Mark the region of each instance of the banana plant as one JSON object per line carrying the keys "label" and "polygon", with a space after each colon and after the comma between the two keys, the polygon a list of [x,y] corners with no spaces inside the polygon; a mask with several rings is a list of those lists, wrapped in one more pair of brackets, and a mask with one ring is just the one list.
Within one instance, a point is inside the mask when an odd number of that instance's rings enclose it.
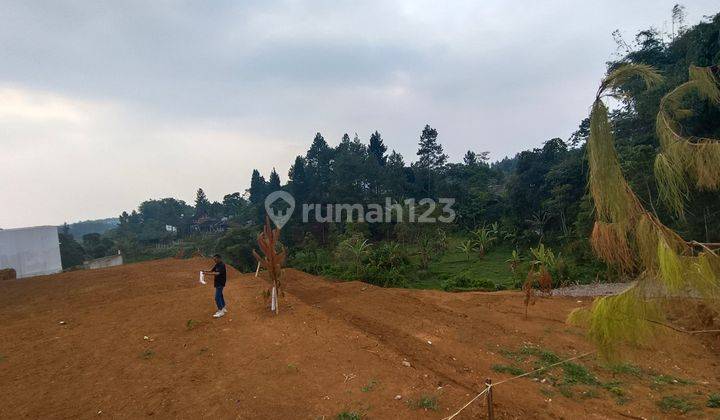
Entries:
{"label": "banana plant", "polygon": [[490,230],[485,227],[481,227],[473,232],[474,237],[474,241],[475,247],[481,257],[485,256],[491,244],[494,243],[497,238],[492,234]]}
{"label": "banana plant", "polygon": [[475,243],[472,239],[468,239],[468,240],[461,242],[457,247],[457,249],[464,253],[468,262],[470,261],[470,256],[475,250]]}
{"label": "banana plant", "polygon": [[506,260],[510,267],[511,272],[516,275],[516,272],[523,259],[520,255],[517,250],[513,250],[510,258]]}

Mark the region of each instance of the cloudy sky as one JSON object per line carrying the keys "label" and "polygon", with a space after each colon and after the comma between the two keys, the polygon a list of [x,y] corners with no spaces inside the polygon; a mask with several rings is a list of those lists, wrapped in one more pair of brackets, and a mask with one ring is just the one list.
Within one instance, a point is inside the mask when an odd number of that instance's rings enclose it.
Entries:
{"label": "cloudy sky", "polygon": [[[668,28],[673,1],[655,0],[582,2],[572,1],[307,1],[58,1],[0,1],[0,227],[8,228],[114,216],[146,199],[173,196],[192,202],[197,187],[203,187],[211,200],[221,200],[224,194],[246,189],[253,167],[266,175],[275,166],[284,182],[294,156],[304,153],[317,130],[335,145],[345,131],[366,141],[371,131],[380,130],[387,145],[413,161],[420,131],[426,122],[439,130],[439,139],[453,160],[460,160],[466,150],[489,151],[494,160],[537,145],[552,137],[567,138],[585,116],[606,63],[616,51],[611,32],[619,28],[628,40],[645,27]],[[720,10],[716,0],[686,1],[688,25]]]}

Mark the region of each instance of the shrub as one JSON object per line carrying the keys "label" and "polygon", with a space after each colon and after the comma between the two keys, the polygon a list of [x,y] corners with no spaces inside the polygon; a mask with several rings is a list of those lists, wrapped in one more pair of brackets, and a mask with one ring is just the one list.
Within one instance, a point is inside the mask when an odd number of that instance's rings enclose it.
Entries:
{"label": "shrub", "polygon": [[474,290],[493,291],[498,290],[497,286],[491,280],[475,278],[466,273],[460,273],[442,282],[441,285],[442,289],[448,291],[467,291]]}

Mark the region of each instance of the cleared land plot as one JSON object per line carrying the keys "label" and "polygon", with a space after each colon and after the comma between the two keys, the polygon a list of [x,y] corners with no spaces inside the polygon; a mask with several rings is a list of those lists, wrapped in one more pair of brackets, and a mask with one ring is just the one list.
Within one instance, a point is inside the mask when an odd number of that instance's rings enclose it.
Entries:
{"label": "cleared land plot", "polygon": [[[327,418],[356,413],[371,418],[442,418],[474,396],[487,376],[498,380],[592,350],[581,331],[563,323],[570,309],[590,302],[582,298],[541,298],[525,320],[521,295],[516,292],[478,293],[446,293],[428,290],[383,289],[358,282],[336,283],[289,269],[285,281],[287,292],[278,317],[271,315],[263,301],[264,280],[230,270],[226,298],[230,311],[227,317],[213,321],[212,287],[197,284],[197,271],[210,266],[209,260],[197,258],[186,260],[167,259],[93,271],[80,271],[0,283],[0,418],[124,417],[245,418]],[[718,338],[689,336],[671,333],[654,347],[635,351],[624,365],[608,367],[591,357],[501,385],[494,391],[498,418],[620,418],[624,415],[650,418],[719,416],[719,409],[707,407],[719,391]],[[477,418],[486,408],[476,403],[458,418]]]}

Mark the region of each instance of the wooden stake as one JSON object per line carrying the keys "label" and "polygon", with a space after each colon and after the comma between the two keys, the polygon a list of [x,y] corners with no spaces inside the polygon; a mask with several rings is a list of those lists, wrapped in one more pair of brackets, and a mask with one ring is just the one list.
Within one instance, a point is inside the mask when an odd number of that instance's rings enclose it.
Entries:
{"label": "wooden stake", "polygon": [[258,277],[259,272],[260,268],[260,262],[258,262],[256,270],[255,277]]}
{"label": "wooden stake", "polygon": [[492,391],[493,392],[492,382],[490,378],[487,378],[485,382],[486,387],[488,387],[488,390],[486,394],[487,396],[488,418],[490,420],[494,420],[493,399]]}

